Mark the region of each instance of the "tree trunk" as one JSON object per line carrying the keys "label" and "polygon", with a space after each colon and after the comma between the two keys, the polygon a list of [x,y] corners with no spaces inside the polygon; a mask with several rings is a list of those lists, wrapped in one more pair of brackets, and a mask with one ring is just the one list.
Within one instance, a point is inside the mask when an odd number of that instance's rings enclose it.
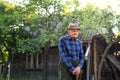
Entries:
{"label": "tree trunk", "polygon": [[12,58],[11,49],[9,49],[9,53],[7,65],[6,64],[7,70],[6,77],[7,79],[7,73],[8,75],[8,80],[10,80],[10,74],[11,64]]}
{"label": "tree trunk", "polygon": [[7,79],[8,69],[8,63],[4,63],[3,68],[3,74],[2,72],[3,76],[3,80],[6,80]]}
{"label": "tree trunk", "polygon": [[9,63],[8,66],[8,80],[10,80],[10,73],[11,67],[11,63]]}
{"label": "tree trunk", "polygon": [[[12,51],[11,51],[11,48],[8,47],[6,43],[4,43],[4,45],[6,48],[8,52],[8,61],[7,62],[6,61],[3,68],[3,78],[4,78],[4,80],[6,80],[7,79],[7,73],[10,76],[10,72],[8,72],[8,70],[10,71],[10,66],[8,67],[9,63],[11,63],[12,60],[12,54],[11,53]],[[10,78],[9,76],[8,78]],[[10,80],[10,79],[8,79],[8,80]],[[9,73],[9,74],[8,73]]]}

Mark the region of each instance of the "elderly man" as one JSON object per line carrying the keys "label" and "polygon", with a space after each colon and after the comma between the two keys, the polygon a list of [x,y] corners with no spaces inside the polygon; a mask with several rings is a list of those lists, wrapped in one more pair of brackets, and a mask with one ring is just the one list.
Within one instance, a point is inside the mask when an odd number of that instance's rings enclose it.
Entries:
{"label": "elderly man", "polygon": [[85,61],[84,56],[83,49],[81,41],[78,39],[79,31],[79,29],[78,24],[74,23],[70,23],[67,30],[67,34],[59,38],[58,43],[59,57],[60,57],[59,66],[59,80],[78,80],[79,74],[80,76],[81,68],[82,68],[84,64],[84,59]]}

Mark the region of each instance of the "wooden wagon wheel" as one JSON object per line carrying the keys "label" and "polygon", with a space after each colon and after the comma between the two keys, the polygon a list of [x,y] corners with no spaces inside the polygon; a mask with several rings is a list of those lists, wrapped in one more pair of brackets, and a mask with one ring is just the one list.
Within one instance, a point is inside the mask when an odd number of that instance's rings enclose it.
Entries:
{"label": "wooden wagon wheel", "polygon": [[102,40],[102,37],[98,36],[100,37],[95,38],[93,41],[93,62],[94,68],[93,66],[94,70],[93,68],[94,74],[94,80],[115,80],[120,80],[119,75],[118,77],[119,71],[118,71],[120,68],[120,61],[117,61],[117,64],[115,58],[116,60],[116,58],[110,55],[106,55],[106,58],[105,58],[101,61],[105,62],[101,65],[103,65],[101,69],[101,78],[99,79],[98,76],[99,71],[100,73],[99,69],[101,66],[100,67],[101,58],[102,58],[104,54],[103,54],[105,49],[105,45],[101,43],[105,41]]}

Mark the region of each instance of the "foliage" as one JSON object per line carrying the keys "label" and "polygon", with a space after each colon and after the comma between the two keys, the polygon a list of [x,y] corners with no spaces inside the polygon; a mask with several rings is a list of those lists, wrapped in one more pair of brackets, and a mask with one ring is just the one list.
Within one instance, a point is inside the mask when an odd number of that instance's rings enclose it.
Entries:
{"label": "foliage", "polygon": [[8,60],[9,55],[11,52],[11,50],[13,54],[16,50],[16,42],[17,38],[16,36],[17,26],[15,25],[18,25],[20,20],[22,19],[18,16],[20,16],[22,15],[17,12],[21,10],[20,9],[19,7],[17,8],[13,7],[15,8],[9,6],[9,7],[4,4],[5,3],[0,3],[1,4],[0,7],[0,24],[1,22],[0,29],[0,39],[1,37],[0,44],[0,52],[1,58],[3,62],[6,62],[7,58]]}
{"label": "foliage", "polygon": [[73,0],[65,2],[65,4],[61,4],[63,3],[59,0],[46,0],[38,1],[40,0],[33,1],[35,0],[30,0],[28,4],[22,4],[25,6],[19,6],[7,3],[12,6],[8,6],[6,5],[1,3],[0,8],[0,20],[1,24],[0,29],[0,35],[1,41],[0,39],[1,48],[0,48],[2,51],[2,47],[6,47],[7,51],[9,48],[11,51],[11,53],[28,53],[33,54],[41,51],[40,48],[43,47],[52,46],[57,45],[57,41],[60,36],[66,33],[66,31],[67,27],[70,22],[75,22],[79,24],[80,24],[80,28],[82,33],[86,33],[87,31],[96,32],[99,34],[110,34],[106,36],[106,40],[109,42],[110,42],[114,35],[112,31],[112,28],[116,26],[117,26],[119,30],[119,26],[120,16],[114,13],[113,12],[111,8],[109,7],[105,9],[100,9],[96,6],[91,5],[93,4],[87,3],[86,7],[82,7],[82,9],[80,5],[81,3],[77,0]]}
{"label": "foliage", "polygon": [[[19,44],[18,48],[18,52],[25,53],[31,53],[29,54],[33,53],[38,53],[36,52],[37,50],[39,54],[40,50],[41,52],[40,46],[41,45],[37,43],[39,42],[38,39],[24,39],[26,40],[19,39],[18,44],[19,42],[18,46]],[[22,45],[22,49],[21,47]]]}

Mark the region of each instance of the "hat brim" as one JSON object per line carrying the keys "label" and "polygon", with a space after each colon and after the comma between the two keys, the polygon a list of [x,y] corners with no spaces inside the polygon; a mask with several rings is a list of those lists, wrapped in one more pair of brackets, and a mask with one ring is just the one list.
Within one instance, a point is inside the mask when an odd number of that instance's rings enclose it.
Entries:
{"label": "hat brim", "polygon": [[78,28],[68,28],[68,30],[81,30]]}

